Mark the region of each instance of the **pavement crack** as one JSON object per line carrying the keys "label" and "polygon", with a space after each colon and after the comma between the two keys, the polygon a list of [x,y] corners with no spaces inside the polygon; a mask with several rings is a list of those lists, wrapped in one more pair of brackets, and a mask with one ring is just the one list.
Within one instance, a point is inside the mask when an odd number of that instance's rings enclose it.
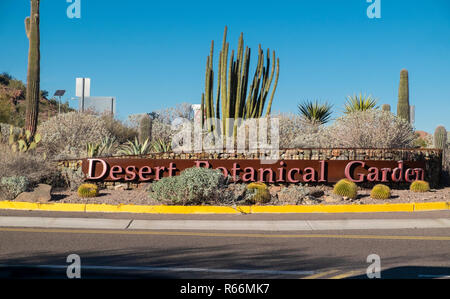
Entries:
{"label": "pavement crack", "polygon": [[131,219],[130,221],[124,229],[125,230],[129,229],[129,228],[134,220],[135,219]]}

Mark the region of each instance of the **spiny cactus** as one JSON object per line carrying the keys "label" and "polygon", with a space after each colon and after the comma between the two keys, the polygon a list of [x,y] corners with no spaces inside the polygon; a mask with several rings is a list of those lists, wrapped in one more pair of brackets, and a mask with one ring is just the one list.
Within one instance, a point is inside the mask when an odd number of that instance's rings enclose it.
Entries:
{"label": "spiny cactus", "polygon": [[258,182],[254,183],[251,183],[246,187],[249,192],[246,197],[249,202],[253,204],[261,204],[269,202],[271,200],[271,196],[267,186],[266,184]]}
{"label": "spiny cactus", "polygon": [[434,147],[438,149],[444,149],[446,148],[447,140],[447,132],[444,126],[438,126],[435,131],[434,136]]}
{"label": "spiny cactus", "polygon": [[410,191],[415,192],[428,192],[430,189],[429,183],[425,181],[419,180],[415,181],[410,185]]}
{"label": "spiny cactus", "polygon": [[391,112],[391,106],[388,104],[383,104],[382,107],[382,111]]}
{"label": "spiny cactus", "polygon": [[40,14],[39,10],[40,0],[31,0],[31,11],[30,16],[25,19],[25,24],[26,34],[29,40],[28,70],[27,73],[26,104],[25,129],[31,132],[31,136],[35,134],[37,129],[40,93],[40,33],[39,28],[40,18]]}
{"label": "spiny cactus", "polygon": [[9,144],[13,152],[27,152],[36,149],[37,145],[40,143],[41,139],[41,135],[37,133],[37,134],[32,135],[30,131],[28,130],[22,129],[20,133],[16,134],[14,131],[14,127],[12,126],[10,127]]}
{"label": "spiny cactus", "polygon": [[226,123],[226,119],[239,119],[258,118],[262,116],[263,112],[275,74],[274,84],[266,110],[266,115],[270,114],[271,108],[279,77],[279,59],[277,58],[275,63],[275,50],[272,54],[272,63],[270,56],[270,51],[268,48],[266,58],[260,44],[258,52],[258,60],[256,64],[256,70],[250,86],[249,85],[250,48],[246,47],[244,52],[244,47],[243,34],[240,35],[236,57],[234,50],[231,53],[231,57],[229,61],[229,44],[226,40],[227,34],[227,27],[225,27],[222,48],[219,55],[219,59],[216,92],[214,96],[214,76],[213,63],[214,41],[211,42],[210,54],[207,58],[205,85],[205,91],[202,95],[202,112],[203,120],[209,130],[214,128],[211,118],[221,119],[222,134],[225,136],[236,136],[237,126]]}
{"label": "spiny cactus", "polygon": [[408,72],[406,69],[402,69],[400,75],[399,91],[398,95],[397,116],[405,120],[409,123],[410,121],[410,114],[409,93],[409,77]]}
{"label": "spiny cactus", "polygon": [[90,198],[97,197],[99,194],[99,189],[97,185],[93,184],[82,184],[78,189],[77,191],[78,195],[82,198]]}
{"label": "spiny cactus", "polygon": [[139,126],[139,140],[142,144],[143,143],[148,139],[148,140],[152,140],[152,120],[150,116],[151,115],[146,114],[141,118]]}
{"label": "spiny cactus", "polygon": [[357,185],[353,182],[347,179],[342,179],[334,186],[333,193],[338,195],[347,197],[352,199],[356,199],[357,195]]}
{"label": "spiny cactus", "polygon": [[391,191],[389,187],[383,184],[377,184],[379,185],[375,185],[371,191],[370,196],[374,199],[389,199],[391,196]]}

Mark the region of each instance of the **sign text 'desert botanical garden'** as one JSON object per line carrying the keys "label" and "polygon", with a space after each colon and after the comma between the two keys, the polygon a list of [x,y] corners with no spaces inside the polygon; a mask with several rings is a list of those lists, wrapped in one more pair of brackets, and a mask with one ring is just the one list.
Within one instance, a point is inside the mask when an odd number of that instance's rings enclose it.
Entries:
{"label": "sign text 'desert botanical garden'", "polygon": [[357,182],[374,182],[393,183],[412,182],[416,180],[423,180],[425,176],[425,161],[383,161],[361,160],[280,160],[272,164],[261,163],[259,159],[213,159],[203,160],[181,159],[111,158],[91,158],[82,160],[82,169],[88,180],[111,182],[117,181],[126,182],[146,182],[157,181],[164,177],[176,176],[185,169],[193,167],[201,167],[219,169],[225,176],[229,176],[236,182],[292,183],[333,183],[345,178]]}

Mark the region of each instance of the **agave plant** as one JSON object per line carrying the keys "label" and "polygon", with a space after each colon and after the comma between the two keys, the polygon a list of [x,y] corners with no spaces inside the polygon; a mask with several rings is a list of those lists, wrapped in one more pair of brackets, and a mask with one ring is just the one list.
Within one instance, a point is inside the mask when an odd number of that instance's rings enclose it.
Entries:
{"label": "agave plant", "polygon": [[169,152],[172,150],[171,146],[171,142],[166,142],[162,139],[158,139],[152,143],[152,149],[154,152],[161,153]]}
{"label": "agave plant", "polygon": [[122,145],[118,153],[120,154],[127,155],[143,155],[149,153],[151,149],[151,144],[147,138],[143,143],[141,143],[136,136],[134,140],[134,141],[129,141]]}
{"label": "agave plant", "polygon": [[100,144],[91,143],[87,143],[86,146],[86,153],[89,158],[101,156],[110,155],[113,153],[117,146],[117,142],[115,137],[104,137],[101,142]]}
{"label": "agave plant", "polygon": [[358,111],[365,111],[378,108],[377,107],[377,99],[373,98],[371,95],[367,96],[360,93],[359,96],[355,94],[355,95],[347,97],[347,101],[345,105],[345,111],[343,111],[347,114],[352,113]]}
{"label": "agave plant", "polygon": [[332,112],[332,105],[326,103],[321,105],[317,100],[313,102],[311,101],[306,101],[298,105],[299,114],[305,118],[305,119],[314,124],[325,124],[330,120]]}

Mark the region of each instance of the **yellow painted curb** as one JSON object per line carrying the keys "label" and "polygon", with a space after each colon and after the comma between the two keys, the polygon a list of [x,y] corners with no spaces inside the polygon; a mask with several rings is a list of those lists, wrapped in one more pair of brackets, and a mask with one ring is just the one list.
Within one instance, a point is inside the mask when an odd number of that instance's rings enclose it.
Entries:
{"label": "yellow painted curb", "polygon": [[450,210],[450,202],[411,203],[389,204],[357,205],[322,205],[300,206],[289,205],[287,206],[238,206],[234,207],[228,206],[153,206],[127,205],[87,204],[50,203],[46,204],[24,202],[4,201],[0,203],[0,210],[17,210],[40,211],[79,212],[123,213],[162,214],[251,214],[284,213],[363,213],[386,212],[410,212],[421,211]]}

